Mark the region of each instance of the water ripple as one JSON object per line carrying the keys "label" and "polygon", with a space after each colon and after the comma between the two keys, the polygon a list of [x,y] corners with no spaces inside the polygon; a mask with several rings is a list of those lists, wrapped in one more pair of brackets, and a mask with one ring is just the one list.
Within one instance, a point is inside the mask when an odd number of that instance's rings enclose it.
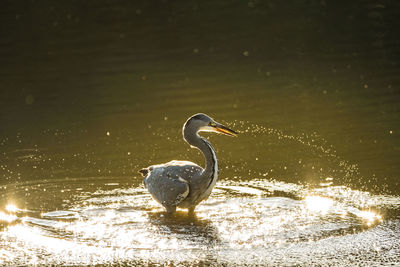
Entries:
{"label": "water ripple", "polygon": [[209,200],[198,206],[195,216],[189,216],[186,211],[179,211],[173,216],[168,216],[142,187],[112,188],[107,184],[93,192],[80,191],[83,197],[75,197],[68,209],[39,212],[11,208],[0,213],[0,218],[3,228],[1,234],[0,261],[5,264],[104,264],[128,263],[133,264],[193,263],[280,264],[323,264],[327,263],[346,264],[357,262],[361,264],[371,263],[375,264],[396,262],[399,258],[398,249],[400,244],[396,238],[400,231],[398,218],[391,218],[387,212],[380,214],[381,210],[399,209],[400,204],[399,197],[375,195],[345,187],[331,186],[316,188],[270,180],[255,180],[245,182],[220,181]]}

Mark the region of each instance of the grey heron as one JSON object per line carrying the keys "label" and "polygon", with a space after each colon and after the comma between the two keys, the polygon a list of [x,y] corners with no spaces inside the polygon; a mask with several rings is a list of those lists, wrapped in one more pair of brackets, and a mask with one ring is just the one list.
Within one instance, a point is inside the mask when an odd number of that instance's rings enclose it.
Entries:
{"label": "grey heron", "polygon": [[150,166],[139,171],[145,177],[143,182],[154,199],[166,208],[167,213],[174,213],[177,207],[187,209],[192,213],[197,205],[202,201],[208,198],[218,178],[218,166],[216,154],[211,144],[204,138],[198,135],[198,132],[204,131],[220,133],[231,136],[237,136],[236,132],[217,122],[205,114],[200,113],[192,116],[186,121],[183,127],[182,132],[184,140],[193,148],[198,148],[203,154],[205,158],[205,169],[192,162],[188,161],[179,161],[175,160],[162,164]]}

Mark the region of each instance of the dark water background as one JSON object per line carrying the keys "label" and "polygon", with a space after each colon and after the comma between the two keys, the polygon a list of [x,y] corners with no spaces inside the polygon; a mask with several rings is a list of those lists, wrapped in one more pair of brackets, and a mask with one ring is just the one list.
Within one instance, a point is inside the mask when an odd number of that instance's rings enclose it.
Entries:
{"label": "dark water background", "polygon": [[[398,196],[400,171],[400,2],[394,1],[244,1],[1,1],[0,6],[0,162],[1,210],[10,200],[22,209],[44,211],[60,210],[65,197],[58,194],[60,188],[92,193],[114,183],[118,187],[139,187],[141,182],[137,169],[178,158],[203,163],[202,156],[182,141],[181,130],[184,121],[194,113],[203,112],[241,132],[237,139],[208,135],[216,149],[220,162],[220,176],[222,180],[240,183],[255,179],[279,181],[312,187],[328,180],[335,186],[342,186],[376,195]],[[380,211],[396,219],[400,214],[397,209]],[[58,190],[34,191],[41,185],[54,185]]]}

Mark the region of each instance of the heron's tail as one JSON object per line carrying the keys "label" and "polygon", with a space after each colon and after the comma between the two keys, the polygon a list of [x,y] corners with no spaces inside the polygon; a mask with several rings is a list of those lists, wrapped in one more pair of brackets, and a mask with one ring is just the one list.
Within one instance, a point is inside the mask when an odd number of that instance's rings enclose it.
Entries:
{"label": "heron's tail", "polygon": [[143,177],[147,176],[147,175],[149,171],[149,169],[148,168],[144,168],[140,170],[139,169],[139,173],[141,173]]}

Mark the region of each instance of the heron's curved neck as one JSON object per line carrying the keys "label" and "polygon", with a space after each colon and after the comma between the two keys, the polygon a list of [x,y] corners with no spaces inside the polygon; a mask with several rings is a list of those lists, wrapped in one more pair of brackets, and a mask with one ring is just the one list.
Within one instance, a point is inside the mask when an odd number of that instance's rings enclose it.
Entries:
{"label": "heron's curved neck", "polygon": [[202,138],[200,138],[203,145],[199,147],[198,148],[203,152],[205,159],[206,166],[205,167],[205,171],[204,171],[207,175],[207,177],[211,177],[212,180],[216,176],[218,161],[217,163],[217,158],[214,150],[212,146],[206,139]]}
{"label": "heron's curved neck", "polygon": [[217,160],[215,152],[211,144],[205,139],[199,136],[197,133],[193,134],[188,134],[184,133],[184,137],[185,139],[190,145],[195,147],[199,149],[203,154],[205,158],[205,164],[206,164],[203,175],[206,177],[210,177],[210,181],[207,187],[213,183],[217,178],[218,163]]}

